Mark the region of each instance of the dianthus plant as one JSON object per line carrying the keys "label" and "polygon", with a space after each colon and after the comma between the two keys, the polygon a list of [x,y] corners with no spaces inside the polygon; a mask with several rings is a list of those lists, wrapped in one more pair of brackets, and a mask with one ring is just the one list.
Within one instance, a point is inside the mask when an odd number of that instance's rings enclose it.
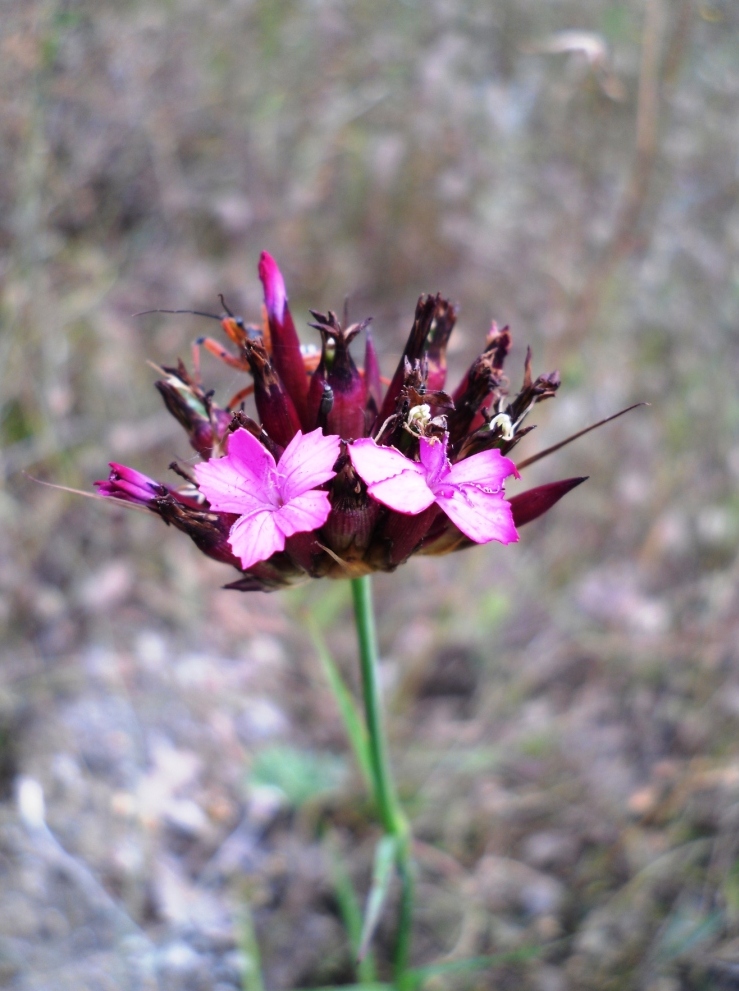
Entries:
{"label": "dianthus plant", "polygon": [[[374,887],[369,897],[361,953],[367,949],[394,871],[402,881],[393,987],[416,986],[408,963],[413,893],[412,847],[409,827],[392,783],[382,722],[376,641],[369,577],[373,571],[393,571],[413,554],[438,555],[493,541],[505,545],[518,541],[520,527],[544,513],[584,479],[569,477],[507,497],[504,484],[546,451],[516,465],[510,454],[530,428],[523,421],[536,404],[555,395],[560,383],[557,372],[533,378],[528,350],[521,389],[511,396],[503,368],[512,341],[508,328],[491,327],[483,349],[452,392],[446,392],[446,348],[457,317],[457,309],[439,295],[422,296],[399,364],[389,382],[383,380],[368,321],[343,327],[333,313],[312,313],[321,348],[301,346],[292,318],[283,279],[274,259],[264,253],[258,269],[265,293],[262,326],[251,326],[227,313],[218,318],[235,351],[207,337],[200,344],[232,367],[249,375],[252,381],[221,407],[183,363],[162,369],[157,386],[169,411],[180,421],[201,461],[190,470],[174,464],[180,485],[161,484],[131,468],[112,463],[109,479],[97,483],[100,495],[143,506],[190,536],[201,551],[241,572],[226,588],[244,591],[270,591],[313,577],[351,580],[360,652],[365,732],[352,735],[359,761],[367,773],[384,834],[378,848]],[[364,365],[360,371],[350,352],[350,343],[363,331],[365,335]],[[253,393],[256,416],[246,414],[243,402]]]}

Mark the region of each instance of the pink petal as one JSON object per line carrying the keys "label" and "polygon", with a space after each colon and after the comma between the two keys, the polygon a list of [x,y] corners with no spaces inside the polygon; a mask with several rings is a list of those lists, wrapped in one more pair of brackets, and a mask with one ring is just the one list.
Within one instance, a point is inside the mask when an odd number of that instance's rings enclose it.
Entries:
{"label": "pink petal", "polygon": [[229,542],[236,556],[240,559],[242,566],[245,570],[258,562],[266,560],[275,553],[284,549],[285,536],[276,523],[276,513],[269,510],[263,510],[240,518],[232,527],[229,538]]}
{"label": "pink petal", "polygon": [[339,455],[341,440],[337,435],[324,436],[320,428],[304,435],[299,430],[292,439],[280,458],[277,470],[279,478],[278,482],[283,499],[288,502],[331,479],[336,475],[333,467]]}
{"label": "pink petal", "polygon": [[465,484],[461,486],[447,486],[445,491],[437,493],[436,500],[438,504],[458,528],[471,540],[478,543],[486,543],[495,539],[504,544],[517,541],[518,535],[513,522],[511,506],[500,494],[487,493],[476,484]]}
{"label": "pink petal", "polygon": [[215,510],[243,515],[261,508],[265,508],[271,504],[262,492],[263,480],[259,479],[259,490],[255,491],[254,480],[244,476],[229,458],[211,460],[194,466],[194,471],[200,490]]}
{"label": "pink petal", "polygon": [[446,454],[447,442],[446,433],[443,440],[430,441],[425,438],[421,438],[419,445],[420,460],[426,471],[429,484],[433,487],[434,481],[440,481],[448,476],[450,467]]}
{"label": "pink petal", "polygon": [[415,515],[426,509],[433,504],[435,497],[423,478],[416,474],[406,471],[399,475],[368,486],[368,493],[379,502],[400,513],[407,515]]}
{"label": "pink petal", "polygon": [[276,464],[273,456],[249,431],[242,427],[230,434],[228,442],[228,458],[238,462],[242,471],[256,479],[266,478],[270,470],[274,470]]}
{"label": "pink petal", "polygon": [[242,428],[232,434],[229,439],[229,454],[223,458],[210,460],[194,466],[194,471],[199,487],[213,508],[220,511],[237,513],[241,515],[276,504],[276,484],[275,462],[270,453],[246,430]]}
{"label": "pink petal", "polygon": [[287,538],[297,533],[316,530],[325,524],[331,510],[331,505],[327,492],[312,490],[296,497],[282,507],[274,513],[276,525]]}
{"label": "pink petal", "polygon": [[352,462],[357,472],[367,485],[369,494],[379,502],[403,514],[414,515],[424,510],[434,502],[434,495],[425,480],[425,470],[423,466],[407,458],[394,448],[378,446],[373,439],[363,438],[348,446]]}
{"label": "pink petal", "polygon": [[495,489],[500,489],[505,478],[511,475],[520,477],[513,461],[502,456],[498,449],[490,449],[474,455],[453,465],[446,481],[458,485],[472,483]]}
{"label": "pink petal", "polygon": [[410,460],[393,447],[380,446],[371,438],[361,438],[347,446],[353,465],[367,485],[374,484],[386,480],[403,472],[412,471],[422,476],[426,473],[421,465]]}

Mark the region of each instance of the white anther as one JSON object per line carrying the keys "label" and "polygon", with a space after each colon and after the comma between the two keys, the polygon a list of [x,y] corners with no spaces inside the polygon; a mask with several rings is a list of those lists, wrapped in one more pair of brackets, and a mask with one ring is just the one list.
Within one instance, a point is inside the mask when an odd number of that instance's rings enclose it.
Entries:
{"label": "white anther", "polygon": [[427,404],[421,404],[414,407],[409,411],[408,418],[408,426],[421,430],[431,422],[431,407]]}
{"label": "white anther", "polygon": [[496,428],[500,428],[502,438],[506,441],[512,440],[514,436],[514,427],[510,415],[503,413],[499,413],[489,422],[488,427],[490,431],[494,431]]}

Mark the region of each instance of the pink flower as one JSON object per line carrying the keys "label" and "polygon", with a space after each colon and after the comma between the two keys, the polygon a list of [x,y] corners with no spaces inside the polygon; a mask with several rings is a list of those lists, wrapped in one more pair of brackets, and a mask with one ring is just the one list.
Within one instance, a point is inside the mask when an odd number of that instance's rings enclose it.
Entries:
{"label": "pink flower", "polygon": [[488,449],[452,465],[446,455],[448,435],[444,434],[444,440],[420,438],[420,462],[411,461],[395,448],[379,446],[370,438],[360,439],[348,447],[355,470],[367,485],[370,496],[397,512],[410,515],[416,515],[436,503],[463,534],[476,543],[484,543],[494,540],[507,544],[518,540],[510,503],[504,499],[503,480],[510,475],[519,477],[514,463],[501,455],[499,449]]}
{"label": "pink flower", "polygon": [[244,570],[284,549],[286,538],[294,534],[317,529],[325,523],[331,510],[328,494],[315,488],[336,476],[333,467],[338,457],[341,442],[339,436],[324,436],[319,428],[304,436],[299,430],[287,446],[278,462],[252,434],[242,427],[229,436],[228,456],[194,465],[194,470],[199,488],[214,510],[239,515],[230,532],[229,542]]}

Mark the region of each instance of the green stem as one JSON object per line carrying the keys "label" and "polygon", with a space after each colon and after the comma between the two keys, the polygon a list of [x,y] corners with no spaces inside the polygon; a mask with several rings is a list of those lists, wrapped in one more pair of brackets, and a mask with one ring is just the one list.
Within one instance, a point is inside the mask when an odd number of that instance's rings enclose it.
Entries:
{"label": "green stem", "polygon": [[363,701],[369,741],[370,755],[376,802],[383,825],[388,834],[399,837],[407,833],[407,825],[395,794],[387,752],[382,713],[377,643],[370,576],[351,580],[360,656]]}
{"label": "green stem", "polygon": [[408,967],[413,901],[413,865],[411,860],[410,827],[395,792],[389,761],[383,722],[376,633],[370,576],[351,580],[360,658],[363,702],[369,741],[370,757],[376,804],[385,831],[398,840],[397,866],[402,886],[400,913],[395,960],[396,981],[400,982]]}

